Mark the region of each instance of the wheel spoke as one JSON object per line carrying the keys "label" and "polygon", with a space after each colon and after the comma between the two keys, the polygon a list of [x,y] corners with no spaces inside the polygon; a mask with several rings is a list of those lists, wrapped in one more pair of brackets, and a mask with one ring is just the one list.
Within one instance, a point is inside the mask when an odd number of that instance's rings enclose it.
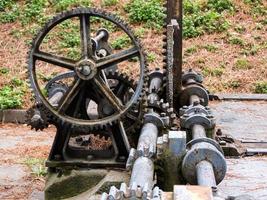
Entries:
{"label": "wheel spoke", "polygon": [[116,95],[117,96],[123,98],[124,95],[127,89],[127,88],[124,84],[123,85],[120,81],[117,86],[114,88],[114,92]]}
{"label": "wheel spoke", "polygon": [[58,56],[50,54],[50,53],[43,52],[39,51],[41,52],[35,52],[33,55],[36,60],[44,61],[45,62],[62,67],[67,69],[74,70],[75,66],[75,61],[73,60]]}
{"label": "wheel spoke", "polygon": [[92,52],[92,46],[90,34],[90,16],[86,14],[83,14],[80,18],[80,27],[81,39],[82,53],[82,57],[88,59],[86,58],[92,57],[93,53]]}
{"label": "wheel spoke", "polygon": [[111,105],[116,111],[121,112],[123,110],[123,106],[121,102],[119,100],[111,90],[106,84],[100,77],[96,77],[95,79],[94,77],[94,82],[97,88],[98,89],[100,90],[102,94],[108,101]]}
{"label": "wheel spoke", "polygon": [[124,61],[130,59],[139,55],[139,52],[137,48],[135,47],[129,49],[121,51],[121,52],[107,56],[98,60],[97,61],[97,65],[96,63],[97,68],[101,69],[101,70],[109,67]]}
{"label": "wheel spoke", "polygon": [[57,110],[59,113],[63,113],[67,110],[69,106],[72,102],[79,92],[83,84],[83,81],[81,79],[77,79],[71,88],[66,93],[62,99],[62,100],[59,104],[59,106]]}
{"label": "wheel spoke", "polygon": [[76,118],[78,117],[80,113],[79,114],[80,108],[83,106],[81,105],[84,98],[84,96],[85,90],[81,90],[83,91],[79,90],[82,92],[79,93],[79,97],[80,97],[78,100],[76,105],[75,108],[73,116]]}

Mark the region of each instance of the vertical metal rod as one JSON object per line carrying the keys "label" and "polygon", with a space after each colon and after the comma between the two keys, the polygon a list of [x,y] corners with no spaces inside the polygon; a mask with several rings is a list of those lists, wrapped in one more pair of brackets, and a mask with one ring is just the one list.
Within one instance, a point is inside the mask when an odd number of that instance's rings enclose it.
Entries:
{"label": "vertical metal rod", "polygon": [[[128,140],[127,135],[125,131],[125,129],[122,121],[119,121],[119,127],[122,137],[125,147],[128,153],[130,152],[130,145]],[[122,144],[117,144],[120,145]]]}
{"label": "vertical metal rod", "polygon": [[[216,185],[216,181],[212,164],[209,161],[203,160],[196,165],[196,169],[197,179],[198,185],[204,186],[215,187]],[[206,137],[206,133],[205,129],[202,125],[196,124],[192,126],[192,135],[193,139],[204,138]]]}
{"label": "vertical metal rod", "polygon": [[207,161],[201,161],[196,165],[197,179],[198,185],[205,186],[213,187],[217,185],[216,184],[214,172],[213,167],[211,163]]}
{"label": "vertical metal rod", "polygon": [[172,19],[174,19],[178,21],[179,27],[174,29],[173,37],[174,41],[173,50],[173,71],[174,97],[174,98],[176,102],[178,98],[178,96],[181,90],[181,86],[182,68],[182,25],[183,11],[183,7],[182,0],[174,0],[170,1],[167,1],[167,13],[166,24],[170,24]]}

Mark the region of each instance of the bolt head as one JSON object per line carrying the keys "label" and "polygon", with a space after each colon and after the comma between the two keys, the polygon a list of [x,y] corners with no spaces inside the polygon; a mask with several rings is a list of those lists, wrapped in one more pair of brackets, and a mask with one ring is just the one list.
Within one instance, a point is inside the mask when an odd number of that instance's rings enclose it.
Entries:
{"label": "bolt head", "polygon": [[160,113],[161,118],[162,117],[166,117],[166,113]]}
{"label": "bolt head", "polygon": [[225,146],[226,145],[226,141],[220,141],[219,143],[221,146]]}
{"label": "bolt head", "polygon": [[91,73],[91,69],[90,66],[86,65],[82,67],[82,74],[86,76],[87,76]]}
{"label": "bolt head", "polygon": [[210,118],[214,118],[214,116],[212,115],[207,115],[207,118],[212,119]]}
{"label": "bolt head", "polygon": [[97,53],[97,55],[101,58],[106,57],[108,53],[105,49],[100,49]]}

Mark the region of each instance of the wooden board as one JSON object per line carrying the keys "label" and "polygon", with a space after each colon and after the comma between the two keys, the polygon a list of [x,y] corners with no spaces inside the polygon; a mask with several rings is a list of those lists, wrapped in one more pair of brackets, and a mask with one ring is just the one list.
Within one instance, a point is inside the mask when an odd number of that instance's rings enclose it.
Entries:
{"label": "wooden board", "polygon": [[212,192],[210,187],[196,186],[188,186],[190,185],[183,186],[177,185],[175,186],[174,187],[174,192],[164,192],[162,195],[162,199],[165,200],[211,200],[213,199]]}

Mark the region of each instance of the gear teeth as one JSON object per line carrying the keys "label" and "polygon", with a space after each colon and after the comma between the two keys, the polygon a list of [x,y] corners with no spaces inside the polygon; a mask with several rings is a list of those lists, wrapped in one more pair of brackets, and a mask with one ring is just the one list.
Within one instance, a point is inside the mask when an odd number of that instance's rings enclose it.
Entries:
{"label": "gear teeth", "polygon": [[154,101],[152,98],[149,102],[148,100],[148,109],[151,109],[157,111],[159,114],[160,112],[161,117],[166,117],[167,115],[170,119],[170,124],[167,126],[170,127],[174,126],[174,122],[177,118],[176,114],[174,113],[174,109],[171,107],[170,106],[168,102],[164,102],[164,100],[162,99],[158,101]]}
{"label": "gear teeth", "polygon": [[115,186],[111,186],[111,187],[108,194],[107,193],[103,193],[101,197],[101,200],[123,200],[130,199],[135,200],[140,199],[147,200],[152,199],[156,200],[161,200],[161,193],[162,191],[158,188],[160,187],[154,187],[154,189],[152,190],[148,188],[148,184],[146,183],[143,188],[137,186],[137,185],[134,181],[129,188],[126,184],[127,183],[121,183],[120,188],[121,189],[117,189]]}
{"label": "gear teeth", "polygon": [[[111,21],[114,21],[124,27],[124,30],[131,36],[135,38],[133,32],[129,27],[130,26],[120,18],[114,15],[98,9],[92,8],[86,8],[78,7],[80,8],[75,8],[68,11],[63,12],[49,20],[43,28],[39,30],[38,34],[34,38],[30,49],[27,54],[28,54],[27,64],[28,68],[27,73],[31,83],[31,88],[35,88],[32,93],[34,98],[38,103],[39,99],[38,94],[39,96],[38,90],[36,90],[34,81],[32,73],[32,69],[30,65],[32,65],[32,54],[38,41],[44,33],[46,33],[49,28],[62,18],[64,18],[67,16],[75,14],[88,13],[88,12],[111,19]],[[85,127],[82,125],[77,125],[73,126],[74,129],[86,131],[90,130],[105,129],[122,119],[125,119],[126,111],[118,118],[112,121],[110,121],[103,125],[99,123],[94,125],[89,125]],[[139,39],[134,40],[136,46],[140,48],[141,57],[144,59],[142,66],[144,71],[143,82],[144,80],[143,88],[147,88],[148,75],[147,62],[146,55],[143,50],[142,44]],[[63,122],[60,118],[55,115],[47,108],[43,106],[43,108],[47,116],[50,123],[54,124],[58,127],[64,125],[64,126],[72,122]],[[139,117],[143,115],[142,113],[147,109],[142,105],[140,107],[141,113]],[[142,93],[139,100],[143,98],[147,94]],[[115,76],[118,72],[113,72],[111,73]],[[135,81],[130,82],[135,84]],[[144,101],[139,101],[142,102]],[[139,103],[142,104],[144,103]]]}

